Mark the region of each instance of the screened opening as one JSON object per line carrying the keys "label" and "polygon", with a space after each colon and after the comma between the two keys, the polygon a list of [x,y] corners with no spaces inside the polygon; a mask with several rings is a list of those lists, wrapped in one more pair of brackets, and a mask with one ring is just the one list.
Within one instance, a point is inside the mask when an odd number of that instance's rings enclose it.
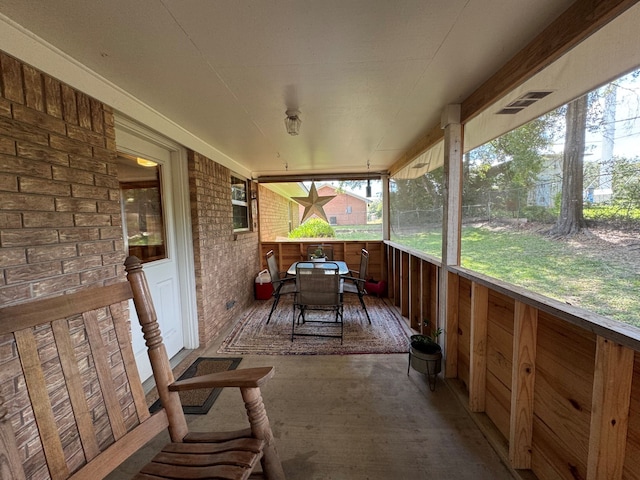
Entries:
{"label": "screened opening", "polygon": [[443,168],[441,167],[433,171],[426,173],[416,178],[408,179],[395,178],[390,181],[390,236],[391,240],[436,257],[440,259],[442,250],[443,188]]}
{"label": "screened opening", "polygon": [[[259,198],[260,233],[262,241],[296,241],[319,238],[341,240],[382,240],[382,182],[378,179],[373,179],[368,182],[364,180],[351,181],[341,180],[306,181],[285,183],[260,183]],[[312,198],[312,186],[315,186],[317,198]]]}
{"label": "screened opening", "polygon": [[640,283],[640,135],[640,92],[639,71],[620,78],[469,152],[464,158],[462,266],[529,289],[564,302],[628,323],[640,325],[640,298],[637,294]]}

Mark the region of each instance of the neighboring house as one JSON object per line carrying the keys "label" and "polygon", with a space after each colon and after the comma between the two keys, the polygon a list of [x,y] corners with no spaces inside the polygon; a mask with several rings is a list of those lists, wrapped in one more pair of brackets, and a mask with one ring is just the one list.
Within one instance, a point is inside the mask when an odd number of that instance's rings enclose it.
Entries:
{"label": "neighboring house", "polygon": [[[336,196],[323,207],[328,221],[332,225],[362,225],[367,223],[367,206],[371,201],[363,197],[357,195],[351,192],[345,191],[338,193],[337,187],[327,184],[318,184],[317,187],[318,196]],[[304,212],[304,207],[300,205],[299,210],[300,219]]]}
{"label": "neighboring house", "polygon": [[288,186],[291,191],[281,191],[277,188],[271,185],[267,186],[261,185],[258,186],[258,210],[260,241],[270,241],[284,239],[288,238],[288,233],[300,225],[300,216],[298,212],[298,204],[289,198],[292,196],[304,196],[308,194],[302,183]]}
{"label": "neighboring house", "polygon": [[[561,154],[546,157],[544,161],[544,165],[543,169],[538,176],[538,180],[535,186],[528,192],[527,204],[549,208],[553,207],[557,196],[561,192],[563,174],[562,170],[563,158]],[[610,176],[603,175],[597,177],[599,182],[585,183],[583,191],[583,199],[585,202],[598,203],[610,201],[612,197],[611,180]]]}
{"label": "neighboring house", "polygon": [[544,166],[542,170],[539,174],[537,184],[528,192],[527,204],[549,208],[554,206],[555,197],[561,191],[562,173],[562,155],[552,155],[544,159]]}

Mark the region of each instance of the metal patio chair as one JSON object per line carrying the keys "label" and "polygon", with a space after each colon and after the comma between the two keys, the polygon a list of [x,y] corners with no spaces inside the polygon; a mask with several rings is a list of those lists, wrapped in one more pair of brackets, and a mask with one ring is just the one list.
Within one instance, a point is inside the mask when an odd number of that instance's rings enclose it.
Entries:
{"label": "metal patio chair", "polygon": [[[341,287],[342,283],[338,265],[329,261],[321,264],[310,262],[298,262],[296,269],[296,291],[294,299],[291,340],[292,342],[295,336],[315,336],[340,338],[342,345],[344,332],[343,315],[343,304]],[[296,324],[301,325],[307,323],[324,323],[334,325],[339,322],[340,330],[340,335],[317,332],[296,332]],[[336,312],[333,321],[327,320],[315,320],[307,318],[306,314],[310,310],[326,310]],[[296,318],[296,310],[300,311]]]}
{"label": "metal patio chair", "polygon": [[278,304],[282,295],[290,294],[294,294],[296,290],[295,277],[287,277],[286,274],[279,271],[277,260],[273,250],[270,250],[266,255],[266,261],[273,288],[273,296],[274,298],[270,312],[266,323],[269,323],[272,315]]}
{"label": "metal patio chair", "polygon": [[343,291],[345,293],[357,294],[360,302],[363,308],[370,325],[372,323],[364,301],[364,295],[366,294],[365,285],[369,259],[369,254],[367,250],[363,249],[361,251],[360,267],[358,271],[350,271],[348,276],[343,277],[344,282]]}

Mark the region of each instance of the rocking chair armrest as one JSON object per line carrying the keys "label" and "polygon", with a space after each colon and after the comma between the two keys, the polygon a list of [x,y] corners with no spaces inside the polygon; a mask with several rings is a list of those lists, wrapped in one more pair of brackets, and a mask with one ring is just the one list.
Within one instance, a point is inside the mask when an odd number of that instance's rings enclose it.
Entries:
{"label": "rocking chair armrest", "polygon": [[222,388],[226,387],[255,388],[260,387],[274,375],[274,367],[261,367],[241,369],[208,374],[173,382],[167,387],[171,391],[183,391],[201,388]]}

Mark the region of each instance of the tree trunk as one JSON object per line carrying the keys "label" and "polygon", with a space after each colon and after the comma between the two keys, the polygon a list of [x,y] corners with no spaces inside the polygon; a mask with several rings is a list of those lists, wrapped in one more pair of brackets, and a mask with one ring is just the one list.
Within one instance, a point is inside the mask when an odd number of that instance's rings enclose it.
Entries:
{"label": "tree trunk", "polygon": [[550,234],[564,236],[577,234],[586,228],[583,212],[583,163],[585,147],[585,137],[588,102],[588,96],[586,95],[568,104],[565,120],[566,124],[566,130],[563,160],[562,192],[560,214],[555,226],[551,230]]}

